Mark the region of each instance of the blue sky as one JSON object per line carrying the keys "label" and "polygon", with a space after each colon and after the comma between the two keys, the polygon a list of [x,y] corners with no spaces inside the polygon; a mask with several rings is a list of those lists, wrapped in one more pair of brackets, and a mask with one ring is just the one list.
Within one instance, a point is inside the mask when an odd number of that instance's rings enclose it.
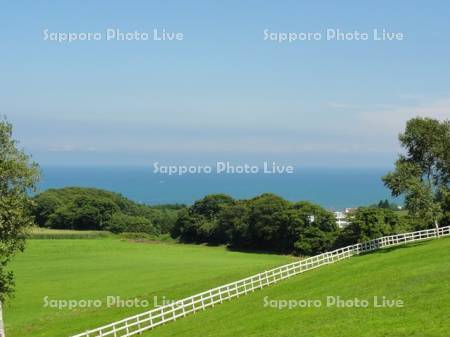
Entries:
{"label": "blue sky", "polygon": [[[148,165],[156,161],[172,163],[204,163],[227,160],[252,163],[262,160],[274,160],[301,166],[390,166],[399,151],[397,137],[407,119],[417,115],[450,119],[450,4],[446,1],[345,1],[273,1],[264,3],[253,1],[230,1],[221,3],[213,1],[69,1],[61,2],[29,1],[4,2],[0,14],[0,111],[15,125],[15,137],[42,165]],[[265,28],[275,32],[324,32],[327,28],[350,32],[355,30],[371,33],[374,28],[405,33],[405,41],[302,41],[282,43],[263,40]],[[125,31],[152,32],[154,28],[184,33],[183,41],[80,41],[65,43],[44,40],[42,32],[104,32],[108,27]]]}

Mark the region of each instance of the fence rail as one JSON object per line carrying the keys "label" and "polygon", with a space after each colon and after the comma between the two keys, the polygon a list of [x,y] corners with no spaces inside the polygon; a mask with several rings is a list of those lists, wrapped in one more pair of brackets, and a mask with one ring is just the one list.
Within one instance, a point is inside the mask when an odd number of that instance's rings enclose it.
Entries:
{"label": "fence rail", "polygon": [[318,267],[336,262],[349,257],[387,247],[444,236],[450,236],[450,226],[435,229],[431,229],[382,237],[377,239],[345,247],[281,266],[222,286],[217,287],[195,295],[180,300],[174,303],[162,306],[140,314],[91,330],[72,336],[73,337],[127,337],[135,335],[169,322],[174,321],[187,315],[216,305],[228,300],[245,295],[256,290],[290,277]]}

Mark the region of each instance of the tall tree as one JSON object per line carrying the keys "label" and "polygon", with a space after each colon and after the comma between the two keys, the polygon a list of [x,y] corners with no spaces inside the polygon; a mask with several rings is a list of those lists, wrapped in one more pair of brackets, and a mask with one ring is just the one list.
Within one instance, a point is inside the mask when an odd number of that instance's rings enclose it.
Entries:
{"label": "tall tree", "polygon": [[28,202],[29,204],[28,192],[34,189],[39,179],[40,173],[38,165],[31,161],[30,157],[17,147],[17,143],[12,137],[12,125],[3,119],[0,122],[0,337],[5,337],[3,323],[1,305],[7,297],[11,295],[13,291],[14,282],[13,273],[5,268],[15,253],[24,249],[25,228],[32,224],[32,220],[28,214]]}
{"label": "tall tree", "polygon": [[401,219],[394,211],[385,208],[371,207],[361,207],[354,211],[353,211],[349,217],[351,223],[342,230],[337,240],[336,245],[337,247],[341,247],[378,238],[398,232],[398,228],[400,225]]}
{"label": "tall tree", "polygon": [[433,224],[437,227],[448,207],[444,201],[449,192],[450,172],[450,120],[440,121],[428,118],[415,118],[408,121],[404,133],[400,134],[399,139],[401,144],[407,152],[400,156],[395,165],[395,170],[383,177],[384,184],[390,188],[394,196],[405,195],[405,205],[412,216],[421,221],[425,228]]}

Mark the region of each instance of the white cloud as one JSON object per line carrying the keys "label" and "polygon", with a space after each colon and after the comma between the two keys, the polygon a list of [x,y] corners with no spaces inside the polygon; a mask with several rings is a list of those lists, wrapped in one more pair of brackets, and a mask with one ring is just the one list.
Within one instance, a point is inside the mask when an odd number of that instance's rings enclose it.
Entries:
{"label": "white cloud", "polygon": [[385,109],[374,110],[361,113],[358,118],[362,128],[367,132],[374,134],[387,135],[395,135],[403,131],[407,120],[416,117],[428,117],[442,120],[450,118],[450,98],[443,98],[433,101],[422,102],[416,105],[398,106]]}

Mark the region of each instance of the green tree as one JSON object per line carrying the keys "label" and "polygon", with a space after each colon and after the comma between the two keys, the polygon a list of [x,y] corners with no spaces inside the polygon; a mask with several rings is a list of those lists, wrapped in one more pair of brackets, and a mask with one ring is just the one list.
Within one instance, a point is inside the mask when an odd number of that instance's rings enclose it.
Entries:
{"label": "green tree", "polygon": [[343,229],[337,240],[337,246],[344,246],[374,239],[396,233],[401,225],[401,219],[395,212],[389,209],[374,207],[360,207],[350,215],[350,224]]}
{"label": "green tree", "polygon": [[265,248],[279,250],[287,231],[287,226],[285,212],[290,208],[290,203],[282,198],[273,194],[265,193],[248,201],[248,205],[250,209],[250,214],[248,219],[249,229],[249,234],[252,239],[254,244],[259,248]]}
{"label": "green tree", "polygon": [[217,226],[216,236],[221,243],[232,243],[230,244],[237,247],[242,246],[250,246],[252,241],[250,234],[249,236],[248,219],[250,210],[245,201],[241,201],[233,205],[223,208],[219,214]]}
{"label": "green tree", "polygon": [[203,199],[195,202],[191,209],[192,212],[205,217],[209,220],[214,219],[224,206],[232,205],[234,202],[233,198],[227,195],[223,194],[213,194],[205,196]]}
{"label": "green tree", "polygon": [[206,196],[200,200],[196,201],[191,207],[180,212],[177,220],[171,232],[173,237],[179,237],[182,241],[187,242],[225,243],[224,234],[218,226],[218,218],[221,211],[225,208],[234,204],[234,200],[230,196],[223,194],[213,194]]}
{"label": "green tree", "polygon": [[63,206],[63,202],[53,194],[41,193],[34,198],[33,202],[32,213],[38,226],[43,227],[51,227],[48,221],[50,216],[55,213],[57,209]]}
{"label": "green tree", "polygon": [[322,231],[317,227],[313,226],[307,226],[302,228],[298,236],[298,240],[294,243],[295,253],[302,255],[313,255],[322,253],[328,251],[333,245],[335,237],[329,233]]}
{"label": "green tree", "polygon": [[17,142],[12,137],[12,125],[5,120],[1,120],[0,123],[0,335],[3,336],[2,325],[1,304],[13,291],[14,282],[13,273],[5,268],[15,253],[24,249],[25,235],[25,229],[33,223],[32,219],[29,215],[29,204],[28,191],[35,189],[40,176],[40,172],[37,164],[31,161],[30,157],[17,147]]}
{"label": "green tree", "polygon": [[109,220],[106,228],[112,232],[115,233],[129,232],[130,233],[146,233],[152,235],[158,235],[159,233],[155,227],[147,218],[140,216],[133,216],[127,215],[119,212],[114,214],[113,214]]}
{"label": "green tree", "polygon": [[151,206],[134,202],[117,193],[94,188],[67,187],[58,189],[49,189],[33,197],[33,205],[31,212],[39,226],[60,229],[91,230],[104,230],[110,222],[112,215],[118,213],[134,217],[141,217],[147,219],[157,232],[165,233],[169,233],[176,221],[179,211],[185,207],[184,205],[165,205]]}
{"label": "green tree", "polygon": [[423,223],[422,227],[430,227],[433,223],[436,227],[445,217],[445,213],[449,211],[445,199],[449,192],[450,170],[450,122],[446,120],[441,122],[430,118],[415,118],[408,121],[404,133],[400,134],[399,138],[401,145],[406,149],[406,154],[400,156],[395,165],[395,170],[383,177],[384,184],[390,188],[394,196],[404,195],[406,208],[412,216],[418,219]]}
{"label": "green tree", "polygon": [[213,244],[228,244],[236,248],[255,249],[266,249],[286,253],[311,254],[324,251],[331,248],[338,232],[333,214],[314,204],[307,202],[293,203],[273,194],[267,193],[248,200],[235,200],[225,195],[210,195],[196,202],[190,207],[179,212],[177,221],[171,233],[173,237],[178,237],[183,242],[205,242]]}
{"label": "green tree", "polygon": [[78,197],[72,205],[75,216],[74,220],[76,225],[76,229],[92,229],[99,230],[103,229],[110,219],[113,214],[119,211],[118,206],[109,199],[100,197]]}
{"label": "green tree", "polygon": [[291,222],[289,226],[291,237],[296,240],[293,245],[296,254],[305,255],[312,255],[321,253],[331,249],[338,234],[338,230],[334,215],[330,212],[317,205],[303,201],[302,202],[298,202],[293,205],[293,210],[297,216],[301,220],[296,222]]}
{"label": "green tree", "polygon": [[180,211],[174,227],[172,228],[171,233],[172,237],[177,238],[184,242],[202,242],[202,239],[200,237],[200,232],[199,228],[201,223],[205,221],[203,216],[194,213],[191,208],[187,208]]}

